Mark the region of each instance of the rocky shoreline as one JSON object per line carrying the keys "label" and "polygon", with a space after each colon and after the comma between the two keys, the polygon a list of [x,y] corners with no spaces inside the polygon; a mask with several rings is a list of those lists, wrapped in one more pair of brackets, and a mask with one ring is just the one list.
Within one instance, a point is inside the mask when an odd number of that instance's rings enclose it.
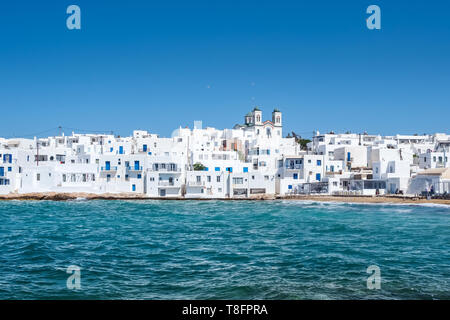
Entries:
{"label": "rocky shoreline", "polygon": [[316,195],[276,196],[270,196],[264,195],[247,198],[219,199],[193,198],[184,198],[180,197],[174,198],[155,198],[138,195],[134,193],[107,193],[103,194],[81,193],[68,193],[46,192],[44,193],[10,194],[4,195],[0,195],[0,200],[21,200],[42,201],[40,200],[55,201],[82,200],[205,200],[268,200],[294,200],[307,201],[330,202],[372,203],[386,203],[409,204],[437,204],[450,205],[450,200],[438,199],[427,199],[419,197],[397,196],[340,196]]}

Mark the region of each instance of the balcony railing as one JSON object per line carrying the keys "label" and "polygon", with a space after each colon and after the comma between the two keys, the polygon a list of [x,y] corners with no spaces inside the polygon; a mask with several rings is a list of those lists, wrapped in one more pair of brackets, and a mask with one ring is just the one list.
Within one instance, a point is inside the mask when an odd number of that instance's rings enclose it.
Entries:
{"label": "balcony railing", "polygon": [[158,167],[158,168],[153,167],[153,171],[158,172],[181,172],[181,169],[179,168],[162,168]]}
{"label": "balcony railing", "polygon": [[204,186],[205,184],[205,182],[203,181],[188,181],[187,184],[189,186]]}
{"label": "balcony railing", "polygon": [[101,167],[101,171],[104,171],[108,172],[113,171],[117,171],[117,166],[113,166],[109,167]]}
{"label": "balcony railing", "polygon": [[143,169],[143,167],[141,166],[129,166],[125,169],[127,169],[127,171],[142,171]]}
{"label": "balcony railing", "polygon": [[158,186],[175,186],[175,182],[171,181],[158,181]]}

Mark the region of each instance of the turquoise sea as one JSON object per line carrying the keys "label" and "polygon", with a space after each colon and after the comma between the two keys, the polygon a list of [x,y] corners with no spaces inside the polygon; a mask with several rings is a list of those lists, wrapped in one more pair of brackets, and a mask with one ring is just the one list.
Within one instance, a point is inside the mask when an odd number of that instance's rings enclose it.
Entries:
{"label": "turquoise sea", "polygon": [[[0,299],[450,299],[450,207],[446,206],[324,203],[292,201],[57,201],[0,201]],[[66,287],[67,269],[71,264],[81,267],[80,279],[81,289],[71,290]],[[371,265],[379,266],[381,274],[381,289],[368,290],[367,285],[367,268]]]}

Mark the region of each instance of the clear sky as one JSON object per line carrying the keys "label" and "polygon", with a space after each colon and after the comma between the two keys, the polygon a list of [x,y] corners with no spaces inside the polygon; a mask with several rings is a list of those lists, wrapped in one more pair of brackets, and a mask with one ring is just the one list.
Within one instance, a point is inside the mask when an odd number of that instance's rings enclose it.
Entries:
{"label": "clear sky", "polygon": [[[193,120],[202,120],[204,126],[227,128],[243,121],[243,116],[256,105],[262,109],[264,118],[268,119],[275,106],[284,113],[285,134],[293,130],[307,137],[314,129],[388,134],[450,132],[450,1],[383,1],[379,0],[361,1],[263,1],[194,1],[99,1],[88,0],[23,1],[1,1],[0,8],[0,137],[33,135],[42,131],[44,136],[56,134],[58,126],[88,130],[110,131],[122,135],[130,135],[133,129],[144,129],[167,136],[179,125],[192,127]],[[68,30],[66,26],[66,9],[71,3],[81,7],[81,30]],[[371,3],[381,7],[381,30],[369,30],[366,26],[366,9]]]}

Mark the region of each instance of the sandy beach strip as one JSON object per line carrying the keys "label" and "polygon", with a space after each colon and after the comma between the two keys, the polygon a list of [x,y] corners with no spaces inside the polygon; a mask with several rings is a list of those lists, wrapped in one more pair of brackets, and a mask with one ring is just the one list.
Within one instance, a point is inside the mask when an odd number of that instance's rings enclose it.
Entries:
{"label": "sandy beach strip", "polygon": [[68,193],[44,192],[42,193],[36,193],[18,194],[14,193],[5,195],[0,195],[0,200],[50,200],[54,201],[77,200],[298,200],[307,201],[330,202],[368,203],[378,203],[415,204],[433,204],[450,205],[450,200],[438,199],[432,199],[428,200],[421,197],[395,196],[347,196],[313,195],[277,196],[260,196],[248,198],[216,199],[204,198],[153,198],[133,193],[106,193],[102,194],[84,193]]}

